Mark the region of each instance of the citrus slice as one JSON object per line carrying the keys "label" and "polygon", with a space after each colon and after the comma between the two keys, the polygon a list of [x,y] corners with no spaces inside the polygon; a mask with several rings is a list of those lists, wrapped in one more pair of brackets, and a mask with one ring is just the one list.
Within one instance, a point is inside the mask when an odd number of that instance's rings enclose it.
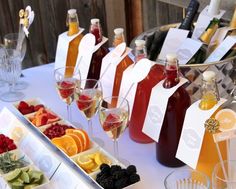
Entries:
{"label": "citrus slice", "polygon": [[221,109],[223,110],[218,111],[216,115],[215,114],[215,119],[219,121],[220,125],[219,129],[222,131],[223,131],[231,129],[236,128],[236,114],[233,110],[229,109]]}
{"label": "citrus slice", "polygon": [[71,133],[75,132],[74,131],[74,129],[66,129],[66,134]]}
{"label": "citrus slice", "polygon": [[95,156],[94,160],[96,163],[96,164],[100,166],[101,164],[105,163],[110,165],[111,163],[111,161],[104,155],[99,152],[97,152]]}
{"label": "citrus slice", "polygon": [[89,149],[90,145],[90,140],[88,135],[84,130],[80,129],[74,129],[73,133],[77,135],[82,138],[83,142],[84,149],[83,147],[84,151],[85,150]]}
{"label": "citrus slice", "polygon": [[65,147],[64,149],[63,143],[61,139],[61,137],[56,137],[51,140],[51,141],[53,144],[64,152],[67,153]]}
{"label": "citrus slice", "polygon": [[63,146],[66,151],[67,155],[72,156],[78,153],[77,145],[75,141],[71,136],[65,135],[61,137],[63,144]]}
{"label": "citrus slice", "polygon": [[87,172],[88,172],[92,169],[93,169],[97,166],[95,162],[93,160],[86,156],[79,156],[77,160],[77,162],[81,168],[82,168]]}
{"label": "citrus slice", "polygon": [[65,134],[72,137],[75,141],[77,146],[78,152],[79,153],[83,151],[83,142],[80,137],[79,137],[75,134],[71,133],[67,133],[69,134]]}

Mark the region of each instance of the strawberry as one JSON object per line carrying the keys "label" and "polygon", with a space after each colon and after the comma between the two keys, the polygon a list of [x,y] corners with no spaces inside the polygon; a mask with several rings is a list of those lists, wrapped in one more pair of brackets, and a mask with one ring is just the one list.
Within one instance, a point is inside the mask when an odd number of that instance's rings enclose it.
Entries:
{"label": "strawberry", "polygon": [[18,104],[18,109],[25,109],[29,108],[28,102],[27,104],[25,101],[20,101],[19,106]]}
{"label": "strawberry", "polygon": [[106,118],[103,124],[103,127],[104,131],[108,131],[114,129],[114,128],[118,128],[120,125],[121,127],[122,121],[120,121],[120,119],[119,115],[118,115],[111,113],[106,117]]}
{"label": "strawberry", "polygon": [[63,82],[59,83],[60,88],[59,89],[60,94],[62,98],[67,98],[74,94],[74,88],[75,84],[73,82],[67,81],[61,81]]}
{"label": "strawberry", "polygon": [[77,100],[77,105],[80,110],[84,110],[90,107],[92,103],[92,98],[90,96],[84,95],[80,95],[79,98],[79,100]]}
{"label": "strawberry", "polygon": [[40,104],[34,106],[34,110],[35,112],[39,110],[40,108],[44,108],[44,105]]}
{"label": "strawberry", "polygon": [[31,113],[32,113],[32,112],[31,108],[23,108],[25,109],[20,108],[19,111],[24,115]]}

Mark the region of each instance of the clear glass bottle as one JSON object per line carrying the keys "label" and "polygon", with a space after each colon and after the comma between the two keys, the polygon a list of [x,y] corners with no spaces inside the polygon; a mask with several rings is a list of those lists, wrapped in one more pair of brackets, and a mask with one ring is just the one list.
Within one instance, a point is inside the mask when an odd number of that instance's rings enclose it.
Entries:
{"label": "clear glass bottle", "polygon": [[[87,78],[90,79],[96,79],[98,80],[100,76],[101,66],[103,57],[110,51],[103,45],[97,50],[97,51],[93,53],[92,57],[88,74]],[[94,35],[96,40],[96,45],[101,42],[102,42],[102,37],[103,39],[102,33],[102,29],[100,24],[100,20],[96,18],[93,18],[92,20],[91,18],[90,33]]]}
{"label": "clear glass bottle", "polygon": [[145,45],[145,41],[143,40],[135,40],[135,45],[136,45],[134,53],[135,57],[135,63],[142,59],[147,57],[147,53]]}
{"label": "clear glass bottle", "polygon": [[[214,166],[220,161],[218,155],[217,151],[216,146],[213,139],[212,133],[205,131],[205,133],[203,141],[199,158],[197,167],[196,169],[206,174],[210,177],[211,177],[213,170]],[[216,76],[215,72],[211,71],[206,71],[203,73],[202,86],[202,95],[201,100],[199,104],[199,108],[203,110],[209,110],[215,106],[218,102],[220,100],[219,95],[219,94],[216,82]],[[225,143],[221,142],[223,143],[218,144],[220,145],[220,149],[224,160],[226,157],[226,150]],[[212,118],[214,118],[216,113],[220,110],[218,109],[212,116]]]}
{"label": "clear glass bottle", "polygon": [[[78,47],[82,38],[83,38],[83,34],[80,34],[74,38],[69,44],[67,56],[66,65],[67,66],[69,67],[70,66],[74,67],[75,66],[79,51],[78,52]],[[67,22],[68,30],[67,35],[70,36],[72,36],[78,33],[79,31],[79,23],[78,16],[76,10],[77,9],[72,9],[68,10],[68,11],[66,24]],[[69,73],[73,70],[69,69],[67,71],[66,69],[66,74],[71,74],[73,73]]]}
{"label": "clear glass bottle", "polygon": [[[175,157],[178,146],[179,141],[182,130],[184,120],[186,111],[191,104],[190,96],[183,86],[180,86],[175,92],[169,99],[166,110],[158,143],[156,143],[156,155],[157,161],[166,166],[171,167],[179,167],[184,165],[184,163]],[[163,87],[167,89],[171,88],[177,85],[180,81],[179,74],[179,69],[177,56],[174,54],[168,54],[165,67],[165,81],[164,79]]]}
{"label": "clear glass bottle", "polygon": [[125,42],[124,33],[124,29],[122,28],[117,28],[113,30],[115,31],[114,32],[115,36],[114,34],[113,46],[115,47],[123,42]]}

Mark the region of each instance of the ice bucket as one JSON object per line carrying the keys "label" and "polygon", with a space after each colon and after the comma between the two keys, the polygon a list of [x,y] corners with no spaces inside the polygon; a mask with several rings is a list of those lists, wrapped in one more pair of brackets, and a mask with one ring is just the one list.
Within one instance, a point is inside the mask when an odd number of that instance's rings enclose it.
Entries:
{"label": "ice bucket", "polygon": [[[196,102],[195,101],[200,99],[201,95],[200,87],[201,85],[202,73],[207,70],[211,70],[215,72],[217,75],[217,80],[219,92],[221,97],[226,98],[232,89],[233,89],[234,83],[236,83],[236,56],[229,58],[221,61],[204,64],[199,63],[186,65],[180,65],[180,69],[182,73],[189,81],[189,82],[186,86],[187,91],[188,91],[191,96],[191,98],[192,102]],[[131,48],[134,48],[134,41],[137,39],[143,39],[157,31],[163,32],[168,30],[172,27],[176,27],[179,23],[173,24],[165,25],[160,27],[156,27],[141,34],[131,41]],[[158,61],[157,59],[157,64],[163,64],[163,61]]]}

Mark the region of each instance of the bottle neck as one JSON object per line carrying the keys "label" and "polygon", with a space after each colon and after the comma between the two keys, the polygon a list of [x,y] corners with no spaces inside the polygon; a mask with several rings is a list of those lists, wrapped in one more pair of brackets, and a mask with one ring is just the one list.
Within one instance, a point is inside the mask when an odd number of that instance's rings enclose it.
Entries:
{"label": "bottle neck", "polygon": [[124,42],[125,42],[124,35],[122,34],[118,34],[120,35],[115,35],[114,37],[113,46],[115,47],[120,44]]}
{"label": "bottle neck", "polygon": [[73,14],[75,15],[68,15],[68,28],[69,26],[68,32],[68,36],[71,36],[78,33],[79,31],[79,23],[77,14]]}
{"label": "bottle neck", "polygon": [[145,46],[136,46],[135,51],[135,63],[142,59],[147,57],[147,54]]}
{"label": "bottle neck", "polygon": [[167,61],[165,65],[165,72],[164,70],[165,76],[164,87],[166,88],[170,88],[178,84],[179,82],[179,71],[178,60],[173,61],[175,62],[169,62]]}
{"label": "bottle neck", "polygon": [[217,86],[215,79],[211,81],[207,81],[203,80],[202,82],[202,86],[201,89],[202,95],[200,103],[200,109],[204,110],[208,110],[214,107],[218,102],[220,100],[219,95],[218,89]]}
{"label": "bottle neck", "polygon": [[96,42],[96,44],[100,43],[102,40],[102,30],[100,26],[100,23],[98,22],[99,23],[91,24],[90,29],[90,33],[91,33],[95,36]]}

